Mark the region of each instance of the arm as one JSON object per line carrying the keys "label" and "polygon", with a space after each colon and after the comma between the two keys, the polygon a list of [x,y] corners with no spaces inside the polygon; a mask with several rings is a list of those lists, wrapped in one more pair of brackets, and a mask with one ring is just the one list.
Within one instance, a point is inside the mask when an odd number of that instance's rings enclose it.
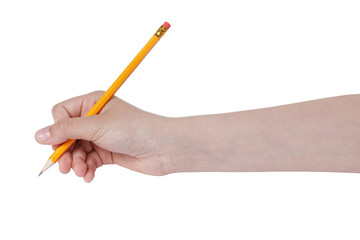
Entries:
{"label": "arm", "polygon": [[222,114],[186,117],[182,118],[169,118],[156,115],[143,111],[115,97],[106,105],[98,116],[83,117],[103,93],[95,92],[59,103],[53,109],[54,124],[38,131],[35,136],[38,143],[56,146],[68,139],[80,139],[59,161],[60,172],[68,173],[72,168],[78,177],[83,177],[86,182],[90,182],[94,178],[95,170],[105,164],[116,164],[138,172],[153,175],[163,175],[176,172],[217,171],[325,171],[360,172],[360,95],[353,95],[329,98],[263,109]]}
{"label": "arm", "polygon": [[169,120],[168,126],[165,131],[164,151],[170,162],[168,172],[201,171],[323,171],[360,172],[360,95],[348,95],[269,108],[215,115],[189,117]]}

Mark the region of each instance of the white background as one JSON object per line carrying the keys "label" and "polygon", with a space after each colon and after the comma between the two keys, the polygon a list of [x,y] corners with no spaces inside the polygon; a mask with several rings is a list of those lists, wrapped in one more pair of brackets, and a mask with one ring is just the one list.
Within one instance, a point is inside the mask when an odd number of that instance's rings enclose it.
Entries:
{"label": "white background", "polygon": [[55,166],[38,179],[37,175],[52,152],[51,147],[38,145],[33,138],[36,130],[52,123],[51,107],[59,101],[95,90],[106,90],[162,23],[169,20],[171,28],[118,92],[117,96],[144,110],[171,117],[253,109],[359,92],[360,82],[360,5],[359,1],[306,0],[298,1],[278,0],[222,1],[135,1],[14,1],[0,0],[0,88],[1,92],[0,239],[278,239],[360,239],[360,175],[341,173],[181,173],[158,177],[144,175],[116,166],[106,166],[97,170],[95,180],[89,185],[72,173],[63,176]]}

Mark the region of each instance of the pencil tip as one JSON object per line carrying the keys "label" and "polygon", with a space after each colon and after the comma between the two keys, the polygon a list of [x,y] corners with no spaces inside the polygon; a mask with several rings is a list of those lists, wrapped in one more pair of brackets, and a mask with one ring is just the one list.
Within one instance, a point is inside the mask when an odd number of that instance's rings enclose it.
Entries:
{"label": "pencil tip", "polygon": [[54,162],[52,162],[52,159],[49,159],[46,163],[41,171],[38,176],[42,175],[43,173],[53,165],[54,165]]}

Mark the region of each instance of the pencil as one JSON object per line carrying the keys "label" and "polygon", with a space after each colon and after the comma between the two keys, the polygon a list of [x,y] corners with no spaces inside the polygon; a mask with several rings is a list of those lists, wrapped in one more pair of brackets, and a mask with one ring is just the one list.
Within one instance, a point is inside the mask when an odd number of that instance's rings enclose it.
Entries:
{"label": "pencil", "polygon": [[[166,21],[156,32],[150,39],[147,43],[135,57],[110,87],[95,104],[85,116],[95,115],[99,113],[109,100],[113,97],[116,92],[131,74],[155,45],[166,32],[170,28],[170,24]],[[77,139],[69,139],[58,147],[49,158],[41,171],[38,176],[39,176],[43,173],[58,161],[61,157]]]}

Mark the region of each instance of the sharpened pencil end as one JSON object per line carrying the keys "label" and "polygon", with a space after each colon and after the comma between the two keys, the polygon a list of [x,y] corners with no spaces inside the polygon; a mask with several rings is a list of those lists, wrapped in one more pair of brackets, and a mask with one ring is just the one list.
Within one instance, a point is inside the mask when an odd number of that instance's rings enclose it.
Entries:
{"label": "sharpened pencil end", "polygon": [[42,174],[49,168],[53,165],[54,165],[54,161],[53,163],[51,159],[49,159],[46,163],[41,171],[38,176],[40,176]]}

